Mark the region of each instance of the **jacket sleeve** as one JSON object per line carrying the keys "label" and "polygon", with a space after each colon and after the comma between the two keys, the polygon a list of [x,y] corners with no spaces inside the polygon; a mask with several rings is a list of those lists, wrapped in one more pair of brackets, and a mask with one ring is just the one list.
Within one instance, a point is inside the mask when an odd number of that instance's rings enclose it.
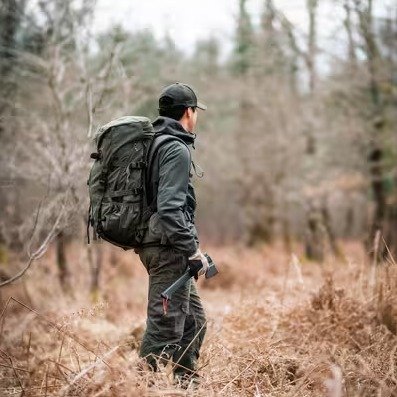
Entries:
{"label": "jacket sleeve", "polygon": [[190,166],[190,154],[189,150],[184,144],[177,142],[173,142],[165,145],[159,150],[159,181],[157,197],[157,209],[162,228],[168,239],[174,247],[190,256],[196,252],[197,248],[195,237],[188,225],[184,212],[183,213],[188,190]]}

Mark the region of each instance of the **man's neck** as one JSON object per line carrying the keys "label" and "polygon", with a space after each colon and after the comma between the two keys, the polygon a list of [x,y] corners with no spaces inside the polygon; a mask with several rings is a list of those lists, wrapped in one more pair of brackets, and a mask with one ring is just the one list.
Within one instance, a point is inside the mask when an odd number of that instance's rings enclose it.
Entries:
{"label": "man's neck", "polygon": [[179,119],[179,122],[187,133],[194,135],[194,133],[193,132],[188,130],[188,128],[187,121],[185,119],[181,119],[180,121]]}

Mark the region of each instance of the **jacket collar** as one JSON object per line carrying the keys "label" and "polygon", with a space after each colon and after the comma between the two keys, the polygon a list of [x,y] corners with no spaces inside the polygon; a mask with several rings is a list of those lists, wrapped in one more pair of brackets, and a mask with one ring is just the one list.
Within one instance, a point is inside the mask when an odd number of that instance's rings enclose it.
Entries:
{"label": "jacket collar", "polygon": [[175,136],[183,140],[187,144],[193,144],[195,140],[196,135],[192,134],[185,130],[181,124],[177,121],[171,118],[160,116],[155,120],[153,121],[152,125],[156,134],[167,134]]}

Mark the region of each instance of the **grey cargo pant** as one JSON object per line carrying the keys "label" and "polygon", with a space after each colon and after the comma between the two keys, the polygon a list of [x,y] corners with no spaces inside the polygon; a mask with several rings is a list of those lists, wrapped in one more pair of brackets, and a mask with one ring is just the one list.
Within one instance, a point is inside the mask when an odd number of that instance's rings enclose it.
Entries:
{"label": "grey cargo pant", "polygon": [[156,371],[159,358],[171,359],[174,363],[178,363],[173,372],[177,375],[190,374],[196,370],[197,361],[206,330],[206,318],[196,287],[194,280],[192,280],[174,294],[168,304],[167,314],[164,314],[161,293],[187,270],[187,256],[169,247],[149,247],[139,250],[140,258],[149,275],[149,287],[146,330],[141,345],[140,356],[145,358],[151,367]]}

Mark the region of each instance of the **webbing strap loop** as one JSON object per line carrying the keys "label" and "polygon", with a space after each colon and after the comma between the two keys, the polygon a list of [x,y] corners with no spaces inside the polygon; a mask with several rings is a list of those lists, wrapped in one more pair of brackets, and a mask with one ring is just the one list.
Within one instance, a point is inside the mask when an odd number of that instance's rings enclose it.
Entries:
{"label": "webbing strap loop", "polygon": [[128,171],[128,170],[137,169],[144,169],[148,166],[147,165],[146,161],[141,161],[134,163],[130,163],[127,167],[127,173]]}
{"label": "webbing strap loop", "polygon": [[144,188],[138,187],[137,188],[127,189],[126,190],[110,191],[106,196],[113,198],[121,197],[131,195],[138,195],[142,193]]}

